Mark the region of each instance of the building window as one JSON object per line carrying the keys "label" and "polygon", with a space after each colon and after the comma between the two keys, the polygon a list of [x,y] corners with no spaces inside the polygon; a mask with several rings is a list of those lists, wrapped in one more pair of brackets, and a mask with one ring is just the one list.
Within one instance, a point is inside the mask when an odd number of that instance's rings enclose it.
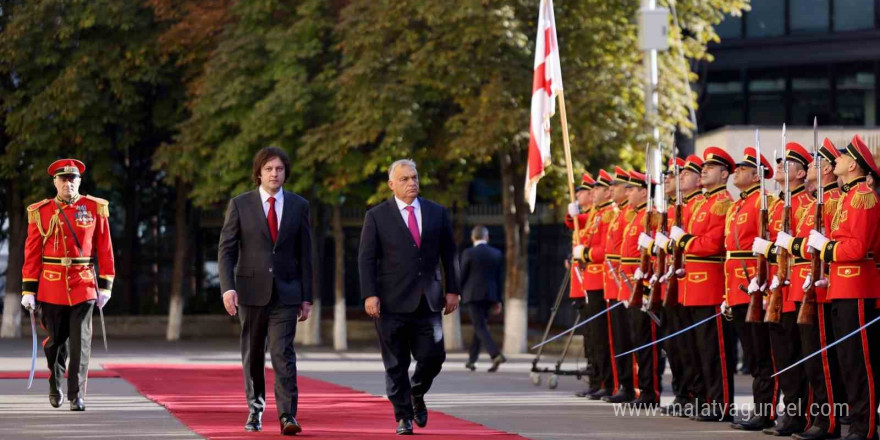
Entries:
{"label": "building window", "polygon": [[[831,82],[827,74],[816,76],[806,76],[795,75],[792,79],[792,95],[791,116],[788,122],[793,125],[810,126],[815,116],[820,121],[826,123],[831,120]],[[818,69],[814,67],[802,69],[806,72],[819,70],[820,72],[824,69]]]}
{"label": "building window", "polygon": [[823,33],[828,32],[830,15],[829,10],[830,0],[789,0],[789,25],[791,34],[808,33]]}
{"label": "building window", "polygon": [[742,83],[738,80],[727,80],[719,76],[706,84],[706,99],[701,110],[700,122],[704,131],[712,130],[727,125],[745,124],[744,109],[745,102]]}
{"label": "building window", "polygon": [[841,125],[862,125],[872,127],[876,126],[876,78],[869,65],[861,66],[850,66],[838,68],[836,78],[836,108],[834,122]]}
{"label": "building window", "polygon": [[784,35],[785,31],[785,0],[763,0],[751,3],[751,11],[746,14],[746,35],[750,38],[771,37]]}
{"label": "building window", "polygon": [[757,76],[749,81],[748,89],[749,119],[748,123],[753,124],[762,124],[771,125],[782,124],[785,120],[785,77],[781,74],[777,76]]}
{"label": "building window", "polygon": [[874,27],[875,13],[875,0],[835,0],[834,4],[833,25],[834,31],[843,31],[865,29],[869,29]]}
{"label": "building window", "polygon": [[731,39],[738,39],[742,38],[742,17],[736,17],[729,15],[725,15],[722,21],[715,28],[716,32],[722,40]]}

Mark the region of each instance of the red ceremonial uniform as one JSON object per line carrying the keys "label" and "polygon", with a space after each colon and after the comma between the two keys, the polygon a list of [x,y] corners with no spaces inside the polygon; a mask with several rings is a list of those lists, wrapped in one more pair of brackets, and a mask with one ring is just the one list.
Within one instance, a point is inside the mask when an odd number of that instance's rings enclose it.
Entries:
{"label": "red ceremonial uniform", "polygon": [[[586,288],[585,284],[581,282],[581,278],[586,282],[585,275],[587,271],[582,264],[573,264],[571,266],[571,281],[570,298],[584,298]],[[592,236],[588,228],[594,214],[592,206],[589,210],[578,215],[577,219],[578,223],[578,233],[577,244],[589,247]],[[565,224],[569,229],[574,230],[574,222],[571,216],[566,213]]]}
{"label": "red ceremonial uniform", "polygon": [[[810,274],[812,254],[810,249],[807,245],[810,230],[816,229],[815,218],[816,200],[812,198],[810,202],[802,211],[802,217],[797,218],[795,225],[795,237],[789,246],[789,251],[799,262],[792,266],[789,296],[792,301],[801,302],[804,296],[803,283]],[[832,220],[841,196],[840,190],[836,181],[824,186],[824,200],[822,217],[825,231],[830,231]],[[826,297],[827,289],[823,287],[817,287],[815,290],[817,303],[829,303]]]}
{"label": "red ceremonial uniform", "polygon": [[608,237],[608,230],[611,224],[616,218],[616,209],[612,201],[609,200],[595,207],[595,211],[593,217],[590,222],[588,231],[590,239],[583,257],[587,264],[584,279],[584,286],[586,291],[595,291],[602,290],[604,286],[605,270],[605,244]]}
{"label": "red ceremonial uniform", "polygon": [[723,299],[724,287],[724,234],[726,213],[733,202],[725,184],[719,186],[706,192],[704,197],[695,198],[686,228],[682,228],[687,232],[676,244],[684,249],[686,271],[684,287],[680,294],[682,303],[686,306],[707,306],[720,305]]}
{"label": "red ceremonial uniform", "polygon": [[[634,213],[625,226],[620,249],[620,268],[633,283],[637,282],[632,279],[636,269],[639,267],[641,259],[641,252],[638,245],[638,238],[641,233],[645,232],[644,226],[647,202],[644,202],[635,208]],[[629,300],[632,293],[624,281],[621,287],[619,294],[619,300]],[[644,282],[651,276],[648,272],[640,282]],[[651,231],[646,232],[649,236],[654,234],[653,227]],[[650,272],[651,266],[648,267]]]}
{"label": "red ceremonial uniform", "polygon": [[625,200],[619,206],[615,208],[616,214],[614,218],[610,223],[608,227],[606,242],[606,246],[605,282],[604,287],[606,300],[628,300],[628,297],[622,298],[621,294],[622,286],[618,287],[619,277],[617,270],[620,266],[620,251],[623,239],[623,234],[629,219],[634,217],[635,213]]}
{"label": "red ceremonial uniform", "polygon": [[831,224],[829,240],[820,254],[823,261],[830,263],[828,299],[861,299],[880,298],[880,291],[875,287],[878,279],[874,254],[880,245],[880,237],[877,226],[880,221],[880,206],[877,195],[865,182],[865,177],[859,177],[844,185],[842,189],[844,194],[837,205]]}
{"label": "red ceremonial uniform", "polygon": [[[727,259],[725,263],[726,283],[726,294],[725,299],[730,307],[749,303],[749,295],[741,290],[740,286],[747,288],[751,279],[756,275],[757,259],[752,252],[752,245],[759,232],[761,203],[760,186],[756,185],[740,193],[740,199],[736,201],[728,214],[726,227],[725,246],[727,250]],[[768,204],[774,204],[773,200],[768,198]]]}
{"label": "red ceremonial uniform", "polygon": [[[80,196],[68,204],[57,199],[48,199],[32,204],[27,208],[28,222],[28,234],[25,246],[25,259],[22,271],[23,283],[23,294],[35,294],[38,301],[54,304],[70,306],[97,298],[97,289],[110,290],[114,277],[114,260],[108,219],[110,206],[106,200],[90,196]],[[71,226],[82,247],[82,255],[78,250],[76,241],[71,234]],[[93,265],[97,263],[97,281],[93,275]],[[69,226],[61,215],[62,210],[69,222]]]}
{"label": "red ceremonial uniform", "polygon": [[[790,285],[783,287],[783,313],[792,312],[796,310],[795,302],[800,302],[803,297],[803,280],[800,276],[803,270],[809,273],[809,259],[799,255],[791,254],[789,278]],[[799,233],[798,227],[806,217],[812,217],[811,209],[814,201],[813,197],[806,191],[805,186],[801,185],[791,191],[791,217],[790,221],[791,229],[790,233],[794,236]],[[782,228],[784,209],[784,202],[780,199],[778,203],[774,203],[773,209],[770,213],[769,228],[770,236],[769,241],[774,242]],[[777,274],[778,264],[774,263],[772,273]],[[775,260],[777,255],[773,254],[767,257]],[[805,236],[810,235],[807,229]]]}

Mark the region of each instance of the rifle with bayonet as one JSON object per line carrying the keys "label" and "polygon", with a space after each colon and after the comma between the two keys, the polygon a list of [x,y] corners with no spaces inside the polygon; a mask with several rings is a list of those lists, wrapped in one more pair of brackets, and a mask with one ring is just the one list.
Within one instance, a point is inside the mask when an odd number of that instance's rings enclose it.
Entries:
{"label": "rifle with bayonet", "polygon": [[[768,270],[766,257],[763,255],[758,255],[755,273],[755,279],[757,283],[758,290],[750,294],[750,300],[746,315],[746,322],[762,322],[763,312],[763,294],[767,281],[767,276]],[[762,156],[758,129],[756,131],[755,140],[757,171],[760,183],[760,195],[759,232],[758,237],[768,240],[768,203],[764,180],[764,168],[761,158]]]}
{"label": "rifle with bayonet", "polygon": [[[817,307],[816,284],[824,276],[824,263],[820,257],[819,251],[810,247],[811,259],[811,270],[805,284],[804,294],[797,319],[797,324],[815,325],[817,321]],[[822,167],[821,163],[823,156],[818,153],[817,119],[814,116],[813,134],[814,139],[813,146],[814,166],[816,171],[817,183],[816,201],[812,215],[814,216],[814,227],[820,234],[824,234],[824,191],[822,177]]]}
{"label": "rifle with bayonet", "polygon": [[[678,284],[677,279],[682,278],[683,272],[683,249],[679,246],[673,245],[673,251],[672,266],[669,270],[666,280],[667,284],[666,289],[666,295],[663,301],[663,305],[667,306],[678,303]],[[675,184],[675,201],[674,226],[683,228],[683,209],[684,205],[682,195],[680,177],[680,169],[675,159],[678,155],[677,147],[673,145],[673,169]]]}
{"label": "rifle with bayonet", "polygon": [[[764,321],[770,323],[779,323],[781,318],[782,306],[783,298],[782,291],[788,280],[790,273],[790,255],[787,249],[780,247],[776,247],[777,255],[777,276],[778,283],[775,288],[771,289]],[[786,127],[783,123],[782,138],[782,164],[784,176],[783,205],[782,225],[780,231],[791,235],[791,195],[787,154],[785,149],[786,141]]]}
{"label": "rifle with bayonet", "polygon": [[[651,221],[651,213],[653,209],[653,205],[651,195],[652,187],[649,167],[650,165],[650,145],[646,145],[645,154],[645,162],[646,166],[645,175],[645,181],[647,188],[647,200],[646,211],[644,217],[644,230],[646,234],[650,231]],[[634,277],[629,300],[629,308],[641,308],[643,304],[643,298],[645,285],[642,279]],[[639,269],[643,278],[647,274],[650,267],[651,249],[641,249]]]}
{"label": "rifle with bayonet", "polygon": [[[663,305],[661,276],[666,273],[666,250],[659,247],[655,259],[653,275],[651,279],[651,285],[647,309],[648,311],[655,312],[659,311]],[[654,172],[658,174],[658,183],[655,192],[659,195],[657,200],[656,213],[649,212],[645,215],[655,215],[659,217],[659,223],[657,231],[665,235],[667,234],[666,228],[668,221],[668,216],[665,189],[665,180],[660,172],[662,160],[662,143],[655,157],[654,166]],[[646,229],[645,233],[651,235],[650,229]],[[675,161],[673,155],[673,167]],[[650,192],[647,197],[651,198]]]}

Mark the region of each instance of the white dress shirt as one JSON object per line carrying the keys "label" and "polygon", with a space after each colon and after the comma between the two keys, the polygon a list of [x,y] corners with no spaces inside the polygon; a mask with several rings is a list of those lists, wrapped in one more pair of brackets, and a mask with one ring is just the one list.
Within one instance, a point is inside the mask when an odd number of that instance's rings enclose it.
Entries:
{"label": "white dress shirt", "polygon": [[264,214],[268,219],[269,207],[270,207],[269,200],[268,202],[269,197],[275,197],[275,207],[276,215],[278,223],[278,230],[280,231],[281,220],[283,209],[284,200],[283,195],[283,189],[273,196],[266,191],[260,185],[259,192],[261,197]]}
{"label": "white dress shirt", "polygon": [[486,240],[477,240],[473,242],[473,247],[477,247],[477,246],[486,244],[489,242]]}
{"label": "white dress shirt", "polygon": [[404,202],[396,197],[395,198],[396,202],[400,213],[403,219],[405,225],[409,226],[408,219],[409,214],[405,207],[409,206],[413,206],[414,209],[413,212],[416,217],[419,233],[420,238],[422,234],[422,215],[418,198],[414,199],[411,205],[408,205]]}

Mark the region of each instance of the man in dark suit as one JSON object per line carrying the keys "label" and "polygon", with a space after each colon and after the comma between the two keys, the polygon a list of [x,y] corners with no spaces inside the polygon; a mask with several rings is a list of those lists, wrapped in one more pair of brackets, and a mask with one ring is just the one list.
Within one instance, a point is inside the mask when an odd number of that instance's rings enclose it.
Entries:
{"label": "man in dark suit", "polygon": [[311,237],[308,201],[281,188],[290,172],[290,160],[282,149],[267,146],[255,155],[253,166],[253,178],[258,188],[235,197],[228,205],[219,244],[219,272],[223,303],[229,315],[239,315],[241,324],[241,346],[246,395],[250,413],[245,426],[245,431],[261,431],[261,415],[265,408],[265,356],[267,341],[275,376],[275,394],[282,435],[294,435],[302,430],[295,418],[297,409],[296,356],[293,344],[297,322],[308,319],[312,297],[312,270]]}
{"label": "man in dark suit", "polygon": [[494,373],[506,359],[500,352],[489,332],[487,324],[490,311],[494,315],[501,314],[502,304],[501,286],[503,257],[500,251],[488,245],[489,236],[487,228],[478,224],[472,229],[471,238],[474,245],[462,253],[461,264],[462,303],[467,306],[474,329],[474,334],[470,348],[468,361],[464,367],[474,372],[481,346],[485,346],[492,359],[492,366],[487,370]]}
{"label": "man in dark suit", "polygon": [[[418,176],[415,163],[410,160],[399,160],[390,165],[388,185],[395,196],[366,212],[360,241],[358,257],[361,293],[367,314],[374,318],[386,371],[386,390],[394,409],[398,434],[411,436],[413,419],[420,428],[426,426],[428,415],[424,398],[445,359],[441,313],[452,313],[460,303],[456,251],[450,217],[445,207],[419,196]],[[417,362],[412,378],[407,377],[411,355]],[[445,274],[445,290],[441,268],[441,261]]]}

